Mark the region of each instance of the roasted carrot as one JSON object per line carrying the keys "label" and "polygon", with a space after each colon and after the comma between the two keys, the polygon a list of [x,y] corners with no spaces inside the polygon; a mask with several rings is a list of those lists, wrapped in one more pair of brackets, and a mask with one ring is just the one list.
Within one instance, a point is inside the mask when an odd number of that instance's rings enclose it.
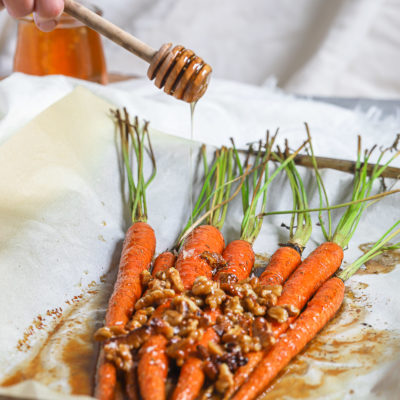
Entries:
{"label": "roasted carrot", "polygon": [[249,276],[254,264],[255,259],[255,255],[251,245],[248,241],[239,239],[231,242],[227,245],[222,254],[222,256],[226,262],[227,266],[219,270],[216,275],[214,279],[218,280],[225,274],[232,274],[239,280],[243,280]]}
{"label": "roasted carrot", "polygon": [[340,307],[344,297],[344,284],[342,280],[337,278],[331,278],[321,287],[292,327],[278,341],[271,350],[260,362],[257,367],[253,372],[248,381],[242,385],[237,393],[233,396],[233,400],[249,400],[253,399],[265,389],[272,380],[305,346],[324,326],[335,314]]}
{"label": "roasted carrot", "polygon": [[[125,117],[121,118],[121,114],[118,110],[114,114],[117,120],[121,138],[121,150],[128,179],[129,195],[132,223],[126,234],[122,249],[117,278],[108,306],[105,318],[106,326],[113,329],[117,328],[123,330],[133,312],[135,303],[141,295],[142,291],[140,275],[144,270],[149,268],[154,254],[156,243],[154,231],[147,223],[146,189],[155,176],[155,160],[149,140],[149,152],[154,169],[153,173],[146,183],[143,179],[143,163],[145,151],[144,140],[148,138],[147,123],[140,125],[137,117],[132,125],[128,113],[124,109]],[[96,395],[99,399],[108,400],[114,397],[116,378],[115,366],[101,357],[98,365]],[[132,166],[132,161],[130,157],[131,146],[136,157],[137,173],[136,185],[133,177]]]}
{"label": "roasted carrot", "polygon": [[[331,233],[331,223],[330,210],[328,213],[329,226],[327,230],[320,216],[320,220],[323,232],[327,241],[314,250],[299,266],[284,285],[282,294],[278,300],[278,306],[289,306],[300,311],[306,304],[309,299],[327,279],[335,273],[340,266],[343,258],[343,250],[348,244],[354,233],[366,205],[362,202],[356,202],[369,196],[374,182],[382,173],[389,164],[399,153],[390,158],[383,166],[379,165],[384,153],[382,152],[369,178],[367,172],[368,160],[372,152],[365,152],[363,162],[361,162],[361,151],[359,142],[355,175],[353,185],[352,201],[340,220],[333,235]],[[310,148],[315,168],[320,195],[320,205],[324,195],[328,211],[330,207],[324,186],[315,161],[312,145],[310,141]],[[296,317],[290,317],[285,323],[273,323],[273,334],[277,338],[286,331]],[[251,366],[244,366],[242,376],[251,374]],[[235,382],[235,387],[239,387],[242,382]],[[310,140],[308,127],[307,131]],[[269,215],[274,213],[265,213]]]}
{"label": "roasted carrot", "polygon": [[357,271],[365,262],[386,251],[400,248],[400,242],[386,246],[387,243],[400,234],[400,229],[395,230],[400,224],[400,219],[375,243],[369,251],[357,260],[348,266],[335,277],[331,278],[324,283],[318,290],[303,312],[290,327],[286,332],[286,334],[281,336],[270,352],[265,355],[247,381],[239,390],[233,398],[235,400],[251,400],[261,393],[277,375],[306,345],[325,325],[335,314],[338,310],[343,302],[345,289],[344,282],[357,272]]}
{"label": "roasted carrot", "polygon": [[[186,360],[181,369],[179,379],[176,387],[172,395],[172,400],[194,400],[197,396],[201,389],[205,379],[205,376],[203,370],[203,362],[198,358],[192,355]],[[197,346],[203,346],[207,348],[210,342],[219,342],[219,337],[213,328],[208,327],[201,338],[192,349],[192,352],[196,350]],[[219,310],[211,310],[207,313],[211,323],[215,323],[216,318],[220,314]]]}
{"label": "roasted carrot", "polygon": [[115,367],[113,363],[105,360],[103,351],[101,349],[98,361],[96,376],[95,394],[94,394],[97,399],[103,400],[114,399],[115,386],[117,381],[117,372]]}
{"label": "roasted carrot", "polygon": [[264,354],[261,350],[256,352],[252,352],[246,355],[248,362],[244,365],[238,368],[236,372],[235,372],[233,385],[231,386],[225,394],[224,397],[225,400],[230,399],[231,397],[248,378],[254,369],[262,359]]}
{"label": "roasted carrot", "polygon": [[165,252],[159,254],[155,260],[154,263],[152,271],[152,275],[155,276],[158,272],[165,271],[175,266],[176,258],[175,254],[169,251],[165,251]]}
{"label": "roasted carrot", "polygon": [[179,272],[185,289],[190,289],[192,286],[195,279],[199,276],[204,276],[211,280],[212,276],[212,271],[207,261],[200,257],[205,252],[221,254],[224,248],[224,239],[220,231],[212,225],[201,225],[194,230],[186,239],[179,253],[176,264],[176,268]]}
{"label": "roasted carrot", "polygon": [[[233,274],[240,280],[247,278],[250,274],[254,264],[255,256],[252,248],[252,244],[257,237],[262,225],[262,219],[257,216],[265,211],[267,198],[267,190],[269,185],[282,169],[288,170],[291,174],[291,183],[294,195],[293,196],[296,201],[296,207],[300,208],[297,204],[306,205],[304,190],[300,191],[298,187],[301,183],[301,190],[303,188],[301,179],[295,175],[294,171],[293,155],[284,160],[279,157],[280,165],[270,176],[269,171],[268,162],[272,154],[272,148],[275,141],[276,135],[270,139],[268,132],[265,145],[260,142],[258,151],[255,156],[254,163],[254,171],[252,176],[248,176],[245,183],[242,187],[242,203],[244,215],[241,228],[241,238],[230,243],[224,251],[223,256],[227,262],[227,266],[219,271],[216,277],[217,280],[225,274]],[[307,220],[307,240],[311,231],[307,218],[307,214],[301,214],[298,226],[303,226],[303,219]],[[241,173],[243,173],[243,167],[237,152],[235,148],[236,160]],[[300,257],[298,253],[297,256],[292,254],[291,260],[296,260],[298,265]],[[284,259],[281,255],[284,251],[283,249],[274,259]],[[253,194],[250,199],[250,195],[251,185],[253,189]],[[293,154],[297,154],[303,146],[302,146]],[[265,152],[262,156],[262,149],[265,147]],[[250,145],[249,154],[253,153]],[[291,254],[291,249],[284,254]],[[294,242],[290,247],[296,247]],[[250,159],[246,158],[246,165]],[[293,188],[294,183],[297,186]],[[296,181],[299,180],[300,184]]]}
{"label": "roasted carrot", "polygon": [[162,335],[156,335],[151,337],[141,349],[139,355],[140,357],[138,365],[138,379],[141,395],[144,400],[161,400],[166,398],[165,384],[168,372],[168,359],[165,352],[167,343],[167,339]]}
{"label": "roasted carrot", "polygon": [[137,367],[133,367],[133,369],[127,372],[125,372],[125,385],[127,397],[130,400],[139,400],[138,386],[137,371]]}
{"label": "roasted carrot", "polygon": [[135,303],[141,295],[142,290],[140,276],[144,270],[149,268],[152,258],[154,254],[156,241],[153,229],[146,222],[135,222],[128,230],[124,242],[119,267],[118,274],[113,293],[110,299],[106,315],[106,326],[125,326],[133,312]]}
{"label": "roasted carrot", "polygon": [[266,268],[260,276],[259,278],[261,284],[270,285],[282,285],[290,275],[297,267],[301,262],[301,256],[299,252],[292,247],[286,246],[278,248],[271,257]]}

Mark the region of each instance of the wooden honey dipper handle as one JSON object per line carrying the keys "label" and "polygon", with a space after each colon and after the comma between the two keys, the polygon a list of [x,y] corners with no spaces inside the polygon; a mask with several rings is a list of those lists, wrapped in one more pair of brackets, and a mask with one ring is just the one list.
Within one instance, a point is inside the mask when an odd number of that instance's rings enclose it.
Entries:
{"label": "wooden honey dipper handle", "polygon": [[197,56],[190,50],[186,49],[182,46],[177,46],[173,47],[170,43],[165,44],[157,51],[125,31],[103,18],[99,15],[73,0],[64,0],[64,11],[84,24],[108,38],[132,53],[146,61],[150,64],[147,74],[150,80],[154,80],[155,85],[159,88],[163,88],[166,93],[171,95],[178,99],[188,102],[195,102],[205,93],[212,70],[210,66]]}
{"label": "wooden honey dipper handle", "polygon": [[94,12],[73,0],[64,0],[64,11],[83,23],[126,49],[150,64],[157,51],[151,47],[102,17]]}

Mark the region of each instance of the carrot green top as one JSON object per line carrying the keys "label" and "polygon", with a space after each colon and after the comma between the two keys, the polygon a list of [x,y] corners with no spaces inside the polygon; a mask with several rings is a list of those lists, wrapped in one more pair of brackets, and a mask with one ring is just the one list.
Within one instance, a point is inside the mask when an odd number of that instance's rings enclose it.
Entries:
{"label": "carrot green top", "polygon": [[[259,141],[259,147],[254,158],[253,169],[253,173],[247,177],[242,189],[242,204],[244,217],[243,218],[241,228],[241,239],[253,243],[259,233],[261,228],[266,207],[268,187],[277,175],[284,169],[287,171],[295,200],[296,207],[300,207],[300,202],[304,207],[307,203],[304,188],[300,188],[301,180],[293,164],[293,160],[300,150],[304,147],[305,143],[295,152],[287,158],[281,158],[271,151],[278,132],[270,139],[268,131],[265,146]],[[272,154],[281,164],[275,169],[273,173],[269,174],[269,163]],[[243,173],[243,168],[238,153],[235,148],[236,159],[240,172]],[[308,216],[300,215],[301,221],[308,220]],[[247,154],[253,153],[251,146]],[[245,160],[245,164],[249,162],[249,157]],[[250,195],[252,187],[252,195]],[[304,198],[306,202],[304,205]]]}
{"label": "carrot green top", "polygon": [[388,242],[400,234],[400,228],[396,228],[400,225],[400,220],[398,220],[389,230],[385,232],[383,236],[372,246],[370,250],[351,264],[350,264],[337,274],[338,277],[344,281],[348,279],[357,272],[360,267],[366,262],[375,257],[385,252],[385,251],[399,249],[400,247],[400,242],[392,244],[388,244]]}
{"label": "carrot green top", "polygon": [[[120,133],[122,158],[125,166],[129,189],[129,200],[132,222],[147,222],[146,190],[148,186],[154,178],[156,174],[156,166],[155,159],[148,132],[148,122],[141,123],[136,116],[132,122],[127,111],[124,107],[123,116],[119,110],[113,111],[113,114],[117,120],[118,126]],[[144,160],[147,154],[150,158],[154,168],[147,182],[144,178]],[[147,150],[145,146],[145,141],[146,137],[148,143]],[[136,167],[136,175],[134,172],[134,164]]]}

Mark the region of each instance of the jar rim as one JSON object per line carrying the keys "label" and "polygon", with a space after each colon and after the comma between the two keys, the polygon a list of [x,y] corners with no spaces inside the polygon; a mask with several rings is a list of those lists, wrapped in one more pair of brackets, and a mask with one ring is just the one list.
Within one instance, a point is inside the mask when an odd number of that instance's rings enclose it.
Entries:
{"label": "jar rim", "polygon": [[[57,24],[56,29],[59,28],[75,26],[83,26],[84,24],[79,21],[75,18],[64,12],[61,14],[58,25]],[[103,15],[103,12],[101,8],[100,8],[96,5],[85,0],[75,0],[98,15],[101,16]],[[34,21],[33,14],[29,15],[18,19],[21,21],[28,22],[32,22]]]}

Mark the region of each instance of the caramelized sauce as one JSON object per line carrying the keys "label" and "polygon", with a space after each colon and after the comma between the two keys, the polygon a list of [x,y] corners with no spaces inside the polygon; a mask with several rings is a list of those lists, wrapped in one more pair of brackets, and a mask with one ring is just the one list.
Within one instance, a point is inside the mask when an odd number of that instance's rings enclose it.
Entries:
{"label": "caramelized sauce", "polygon": [[[319,399],[337,392],[340,399],[347,393],[357,394],[358,388],[351,383],[354,377],[371,372],[383,363],[393,359],[400,350],[400,334],[389,330],[379,329],[364,322],[370,306],[367,295],[363,291],[368,285],[364,283],[357,283],[353,290],[347,289],[344,304],[334,318],[327,325],[272,383],[265,393],[259,396],[259,400],[296,399]],[[62,390],[56,387],[68,377],[68,387],[72,394],[91,394],[97,354],[97,350],[92,338],[93,333],[103,319],[103,312],[107,304],[107,300],[112,289],[113,276],[102,277],[100,285],[90,285],[77,301],[69,301],[67,307],[51,333],[31,361],[20,366],[14,374],[2,382],[2,386],[9,386],[27,379],[34,379],[54,389]],[[256,266],[260,269],[265,266],[269,259],[268,255],[256,255]],[[58,369],[48,363],[48,359],[54,357],[65,369]]]}

